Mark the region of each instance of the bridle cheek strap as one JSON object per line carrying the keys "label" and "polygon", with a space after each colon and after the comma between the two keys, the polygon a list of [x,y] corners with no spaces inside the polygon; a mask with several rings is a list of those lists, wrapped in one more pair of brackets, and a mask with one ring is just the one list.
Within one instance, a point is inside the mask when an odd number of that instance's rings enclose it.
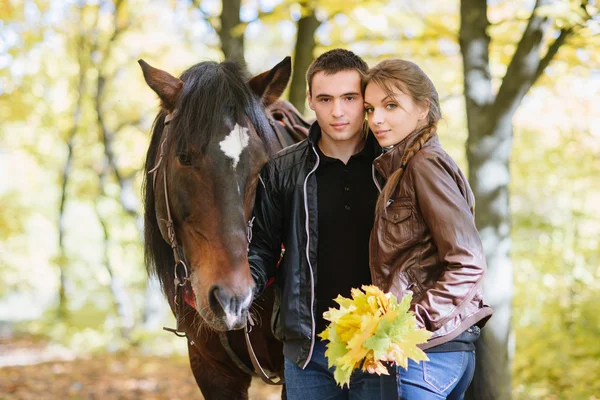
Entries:
{"label": "bridle cheek strap", "polygon": [[[183,313],[182,311],[183,303],[178,297],[180,291],[189,281],[189,272],[182,249],[177,242],[173,219],[171,213],[167,185],[166,167],[163,170],[163,185],[165,200],[167,219],[159,218],[159,229],[162,221],[166,230],[160,229],[162,237],[172,248],[174,259],[174,308],[177,321],[177,329],[165,328],[162,329],[175,333],[178,336],[187,336],[185,332],[181,328],[182,322],[181,318]],[[176,110],[166,115],[164,122],[163,138],[160,147],[160,151],[158,160],[156,164],[148,173],[153,175],[153,187],[156,192],[156,179],[158,170],[162,163],[165,156],[165,144],[168,138],[171,120],[176,116],[177,112]],[[183,268],[183,274],[178,273],[178,268],[181,264]]]}

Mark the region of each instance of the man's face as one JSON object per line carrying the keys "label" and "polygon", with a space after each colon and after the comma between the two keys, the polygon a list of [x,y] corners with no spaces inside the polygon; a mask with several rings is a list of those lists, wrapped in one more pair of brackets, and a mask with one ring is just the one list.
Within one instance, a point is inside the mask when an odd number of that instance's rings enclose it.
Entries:
{"label": "man's face", "polygon": [[312,95],[308,92],[308,100],[310,108],[315,111],[317,120],[325,139],[329,139],[334,142],[342,142],[356,139],[361,134],[365,113],[361,91],[361,82],[359,74],[356,70],[348,70],[329,75],[322,71],[314,75],[312,81]]}

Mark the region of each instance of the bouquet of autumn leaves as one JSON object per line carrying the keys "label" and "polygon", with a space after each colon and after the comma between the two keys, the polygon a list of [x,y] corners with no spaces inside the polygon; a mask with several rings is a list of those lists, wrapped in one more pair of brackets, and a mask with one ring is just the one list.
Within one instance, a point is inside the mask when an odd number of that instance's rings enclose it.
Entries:
{"label": "bouquet of autumn leaves", "polygon": [[329,340],[325,354],[328,359],[329,367],[335,366],[334,377],[339,386],[349,385],[350,377],[354,369],[359,368],[370,373],[389,374],[383,362],[387,362],[407,368],[409,357],[417,362],[428,359],[426,355],[417,345],[426,342],[432,334],[428,330],[418,328],[415,316],[409,311],[412,295],[407,294],[399,304],[394,294],[385,293],[374,285],[365,286],[361,289],[352,289],[351,299],[339,295],[334,301],[340,305],[339,309],[331,308],[322,315],[330,324],[319,336],[325,340]]}

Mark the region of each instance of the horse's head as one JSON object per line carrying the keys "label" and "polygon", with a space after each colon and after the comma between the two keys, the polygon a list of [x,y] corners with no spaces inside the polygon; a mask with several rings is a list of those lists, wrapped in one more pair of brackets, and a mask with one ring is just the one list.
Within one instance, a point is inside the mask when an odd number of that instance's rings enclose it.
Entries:
{"label": "horse's head", "polygon": [[[248,236],[248,222],[251,217],[259,171],[266,162],[273,143],[269,143],[266,134],[270,127],[263,108],[276,100],[284,90],[290,77],[291,63],[288,57],[272,69],[249,80],[245,80],[243,71],[233,62],[205,62],[197,64],[183,73],[179,79],[140,60],[146,82],[160,96],[162,109],[156,120],[145,168],[148,174],[145,191],[145,219],[146,259],[158,275],[168,298],[172,300],[174,292],[173,281],[175,274],[186,274],[173,267],[175,257],[170,245],[174,240],[186,263],[198,313],[209,326],[219,331],[243,328],[252,301],[253,283],[247,258]],[[174,236],[170,236],[168,220],[172,222]]]}

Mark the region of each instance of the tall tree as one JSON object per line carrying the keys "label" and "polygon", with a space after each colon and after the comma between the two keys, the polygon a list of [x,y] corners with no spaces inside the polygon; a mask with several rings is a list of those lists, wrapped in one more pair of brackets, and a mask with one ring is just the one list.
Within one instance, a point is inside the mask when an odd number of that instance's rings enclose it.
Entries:
{"label": "tall tree", "polygon": [[315,33],[317,29],[321,24],[316,17],[314,8],[307,8],[306,14],[300,18],[297,24],[297,32],[294,53],[293,73],[290,88],[290,93],[289,97],[290,101],[298,110],[302,115],[305,111],[306,91],[305,73],[313,59],[313,54],[316,44],[315,37]]}
{"label": "tall tree", "polygon": [[110,231],[107,219],[102,213],[100,204],[103,197],[107,197],[106,182],[106,174],[109,164],[105,164],[103,169],[100,173],[99,180],[99,194],[95,199],[95,207],[96,215],[101,226],[103,234],[103,240],[102,261],[110,279],[110,289],[112,294],[118,321],[119,328],[121,335],[124,339],[129,340],[131,331],[134,327],[135,321],[130,297],[119,275],[115,273],[110,257]]}
{"label": "tall tree", "polygon": [[221,12],[218,18],[215,17],[204,11],[202,5],[202,0],[192,0],[192,4],[202,15],[218,35],[221,43],[221,49],[225,59],[235,60],[245,67],[246,67],[244,37],[244,30],[239,27],[243,27],[240,15],[242,0],[222,0],[221,5]]}
{"label": "tall tree", "polygon": [[[68,303],[66,289],[68,280],[67,275],[69,261],[67,251],[65,247],[65,238],[66,234],[65,223],[66,204],[67,206],[69,183],[73,169],[74,145],[76,135],[80,128],[83,111],[83,100],[85,96],[86,84],[86,73],[89,67],[86,61],[88,54],[86,50],[86,33],[82,27],[75,38],[75,50],[77,63],[79,70],[76,83],[77,99],[74,105],[72,123],[66,136],[66,141],[67,155],[61,170],[60,184],[61,190],[59,205],[57,225],[58,235],[58,253],[57,262],[59,269],[59,275],[58,302],[57,313],[59,318],[63,319],[68,316]],[[84,4],[80,4],[78,16],[80,21],[80,26],[82,26],[83,12]]]}
{"label": "tall tree", "polygon": [[236,33],[235,28],[241,23],[240,16],[241,0],[224,0],[222,3],[222,9],[220,17],[220,26],[217,31],[221,40],[222,50],[226,59],[233,59],[245,66],[246,65],[244,53],[244,37],[243,33]]}
{"label": "tall tree", "polygon": [[[95,200],[95,209],[103,234],[103,263],[110,277],[110,288],[113,298],[122,336],[127,339],[135,324],[130,296],[116,271],[112,268],[109,252],[110,233],[107,219],[100,210],[99,203],[102,197],[109,197],[106,190],[108,175],[113,175],[119,187],[119,203],[126,214],[134,220],[141,243],[143,240],[143,225],[142,218],[139,212],[139,203],[133,183],[137,170],[125,175],[120,169],[115,156],[114,143],[117,134],[121,129],[130,125],[134,125],[138,121],[123,121],[116,129],[111,130],[104,116],[107,107],[102,105],[105,99],[106,83],[114,78],[115,73],[109,73],[108,65],[111,60],[112,53],[120,37],[125,33],[131,22],[128,16],[128,0],[115,0],[114,5],[114,10],[112,14],[112,30],[104,42],[98,31],[94,37],[93,50],[97,57],[97,76],[93,104],[96,123],[99,133],[99,142],[103,144],[104,155],[103,166],[99,176],[99,194]],[[107,8],[106,1],[101,1],[97,13]]]}
{"label": "tall tree", "polygon": [[513,291],[513,274],[510,253],[509,185],[510,181],[509,161],[511,156],[513,133],[513,117],[523,98],[557,54],[559,50],[576,31],[591,18],[585,1],[565,11],[568,16],[558,29],[553,25],[549,15],[557,15],[549,0],[537,0],[497,92],[493,88],[489,51],[490,45],[488,5],[486,0],[462,0],[459,38],[464,70],[464,95],[466,103],[467,123],[469,133],[466,150],[469,167],[469,178],[477,203],[476,221],[483,243],[488,265],[488,271],[484,284],[484,292],[495,313],[484,330],[477,346],[477,369],[468,397],[472,399],[510,399],[511,393],[510,354],[508,349]]}

